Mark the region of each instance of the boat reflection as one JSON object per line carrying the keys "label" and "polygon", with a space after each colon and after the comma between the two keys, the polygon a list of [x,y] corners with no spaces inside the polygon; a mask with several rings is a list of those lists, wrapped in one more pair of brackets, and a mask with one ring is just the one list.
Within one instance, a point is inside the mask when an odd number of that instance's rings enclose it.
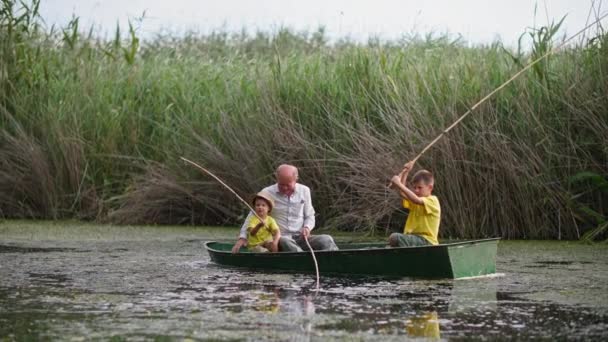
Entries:
{"label": "boat reflection", "polygon": [[497,278],[487,278],[485,279],[470,279],[456,280],[452,281],[452,288],[450,292],[450,300],[448,310],[449,314],[457,314],[463,312],[476,310],[477,311],[497,311]]}
{"label": "boat reflection", "polygon": [[[497,279],[445,280],[419,280],[403,279],[335,277],[326,279],[324,289],[318,293],[304,287],[247,284],[243,286],[239,302],[243,311],[254,310],[263,315],[272,315],[262,319],[280,323],[284,333],[288,332],[290,340],[306,340],[322,336],[328,331],[347,331],[352,333],[401,335],[410,338],[442,339],[442,330],[448,331],[464,317],[492,316],[497,311],[496,298]],[[335,317],[329,321],[326,317]]]}

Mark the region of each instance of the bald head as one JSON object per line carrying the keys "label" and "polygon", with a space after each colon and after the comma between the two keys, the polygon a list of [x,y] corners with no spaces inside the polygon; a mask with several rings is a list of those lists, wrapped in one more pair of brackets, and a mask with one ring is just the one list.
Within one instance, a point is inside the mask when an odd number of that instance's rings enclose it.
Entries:
{"label": "bald head", "polygon": [[276,176],[277,178],[282,177],[292,177],[296,179],[297,181],[298,174],[298,170],[295,166],[287,164],[281,164],[276,170]]}
{"label": "bald head", "polygon": [[287,164],[282,164],[277,168],[276,173],[276,178],[279,192],[285,195],[290,196],[294,192],[296,183],[298,178],[298,170],[295,166]]}

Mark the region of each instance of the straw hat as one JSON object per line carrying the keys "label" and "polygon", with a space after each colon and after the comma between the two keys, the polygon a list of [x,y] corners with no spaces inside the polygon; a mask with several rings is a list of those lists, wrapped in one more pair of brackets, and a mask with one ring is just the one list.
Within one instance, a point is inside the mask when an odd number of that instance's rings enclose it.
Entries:
{"label": "straw hat", "polygon": [[268,192],[262,191],[260,192],[259,192],[254,196],[252,200],[252,203],[255,207],[255,203],[256,199],[260,198],[266,201],[269,206],[269,214],[273,209],[274,205],[274,201],[272,197]]}

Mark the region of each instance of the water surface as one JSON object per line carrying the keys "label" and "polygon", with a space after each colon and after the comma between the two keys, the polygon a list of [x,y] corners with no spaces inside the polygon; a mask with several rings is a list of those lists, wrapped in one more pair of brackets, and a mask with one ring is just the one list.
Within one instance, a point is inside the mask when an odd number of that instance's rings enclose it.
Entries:
{"label": "water surface", "polygon": [[9,339],[65,339],[80,340],[93,338],[123,340],[182,339],[195,340],[217,339],[224,340],[399,340],[416,337],[428,337],[445,339],[486,338],[570,338],[600,340],[608,338],[608,246],[558,242],[500,242],[496,276],[461,280],[418,280],[403,278],[321,276],[321,292],[314,292],[314,274],[266,273],[221,267],[212,263],[201,245],[207,240],[231,240],[236,230],[216,228],[202,229],[175,227],[121,227],[72,223],[5,222],[0,224],[0,336]]}

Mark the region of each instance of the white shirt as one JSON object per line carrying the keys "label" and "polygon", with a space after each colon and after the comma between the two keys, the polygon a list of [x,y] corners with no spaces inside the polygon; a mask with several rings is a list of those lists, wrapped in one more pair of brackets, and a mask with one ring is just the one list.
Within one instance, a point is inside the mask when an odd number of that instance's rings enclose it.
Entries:
{"label": "white shirt", "polygon": [[[272,197],[275,203],[273,210],[269,215],[274,218],[279,226],[282,236],[288,237],[299,234],[303,227],[308,227],[311,231],[315,225],[315,211],[312,204],[310,189],[304,185],[296,183],[294,191],[289,197],[280,193],[277,184],[272,185],[267,187],[262,190],[268,192]],[[250,219],[254,215],[250,212],[241,228],[239,237],[247,239],[247,229]]]}

